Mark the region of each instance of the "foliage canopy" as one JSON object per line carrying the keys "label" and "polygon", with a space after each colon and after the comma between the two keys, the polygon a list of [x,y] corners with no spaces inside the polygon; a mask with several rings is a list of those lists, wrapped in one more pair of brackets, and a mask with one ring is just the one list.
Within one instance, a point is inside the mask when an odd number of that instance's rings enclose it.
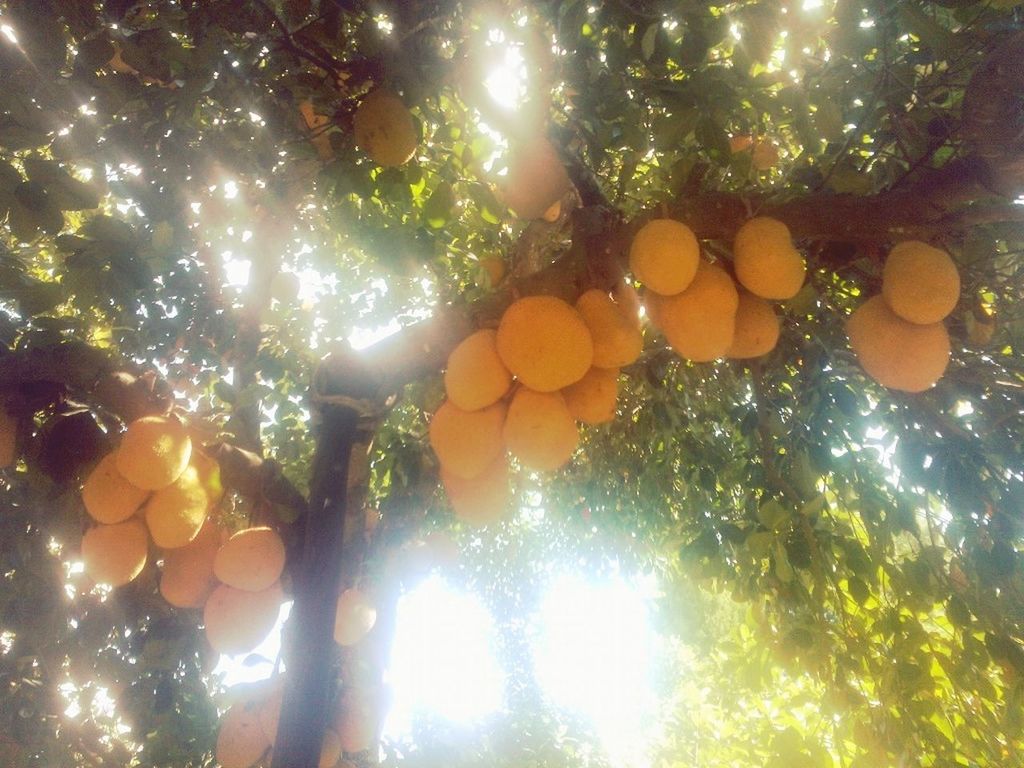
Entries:
{"label": "foliage canopy", "polygon": [[[675,766],[1014,766],[1024,753],[1024,373],[1022,308],[1024,156],[1024,9],[1015,0],[633,1],[281,0],[4,0],[0,11],[0,384],[21,457],[4,471],[0,496],[0,764],[16,766],[210,766],[218,718],[200,612],[170,608],[159,595],[156,556],[133,583],[107,594],[76,570],[86,518],[79,483],[134,417],[174,401],[221,465],[228,525],[269,524],[284,531],[290,560],[298,554],[312,454],[306,388],[322,356],[399,330],[364,353],[399,399],[380,426],[370,458],[366,506],[381,516],[361,558],[359,579],[378,583],[417,537],[450,529],[464,546],[456,577],[479,589],[506,624],[501,653],[528,671],[519,617],[533,605],[551,559],[658,574],[657,625],[675,644],[664,668],[663,732],[653,758]],[[807,283],[781,307],[781,340],[766,358],[688,364],[648,327],[641,359],[624,369],[616,419],[584,430],[579,452],[562,471],[518,477],[524,515],[477,533],[453,521],[428,441],[427,418],[443,400],[442,363],[454,344],[477,328],[493,328],[513,297],[544,292],[573,301],[588,288],[610,289],[622,275],[633,233],[652,215],[687,222],[707,253],[729,266],[734,233],[755,213],[786,222],[807,261]],[[896,241],[919,238],[950,252],[961,276],[960,301],[947,321],[953,360],[938,386],[913,396],[885,389],[866,376],[848,347],[844,319],[881,286],[883,258]],[[546,705],[527,671],[513,681],[509,716],[457,750],[444,731],[425,730],[406,763],[590,764],[606,759],[580,746],[586,728]],[[387,88],[411,109],[418,147],[409,163],[358,146],[357,107],[372,88]],[[525,220],[500,171],[522,145],[536,159],[543,139],[558,153],[542,183],[563,196],[541,219]]]}

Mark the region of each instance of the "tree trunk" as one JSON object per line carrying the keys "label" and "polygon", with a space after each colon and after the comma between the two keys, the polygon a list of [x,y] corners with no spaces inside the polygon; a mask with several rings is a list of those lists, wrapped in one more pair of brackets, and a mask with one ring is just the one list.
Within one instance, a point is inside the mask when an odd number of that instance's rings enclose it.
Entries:
{"label": "tree trunk", "polygon": [[295,597],[289,624],[287,678],[273,759],[272,768],[317,768],[335,683],[335,675],[330,674],[335,651],[333,637],[335,610],[342,567],[349,460],[357,431],[358,415],[354,409],[339,405],[328,405],[324,410],[314,460],[310,503],[306,521],[305,544],[300,570],[296,575]]}

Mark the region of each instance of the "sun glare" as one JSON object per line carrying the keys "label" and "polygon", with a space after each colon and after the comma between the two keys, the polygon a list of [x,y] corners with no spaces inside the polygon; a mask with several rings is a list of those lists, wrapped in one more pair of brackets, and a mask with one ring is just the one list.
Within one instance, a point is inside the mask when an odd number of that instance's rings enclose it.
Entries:
{"label": "sun glare", "polygon": [[384,735],[393,738],[410,736],[415,718],[425,715],[441,718],[451,723],[468,725],[498,710],[504,701],[504,676],[494,653],[496,635],[491,616],[477,597],[458,590],[436,575],[428,578],[400,599],[397,610],[395,636],[388,676],[393,692],[393,704],[384,726]]}
{"label": "sun glare", "polygon": [[489,73],[484,82],[486,89],[493,100],[505,109],[514,109],[520,105],[526,95],[527,75],[525,63],[521,49],[517,47],[509,46],[505,50],[499,65]]}
{"label": "sun glare", "polygon": [[653,658],[656,647],[656,636],[650,624],[644,583],[631,583],[620,577],[604,580],[574,574],[557,577],[542,602],[533,651],[538,680],[552,703],[589,720],[612,762],[634,765],[643,763],[644,747],[650,739],[655,696],[653,685]]}

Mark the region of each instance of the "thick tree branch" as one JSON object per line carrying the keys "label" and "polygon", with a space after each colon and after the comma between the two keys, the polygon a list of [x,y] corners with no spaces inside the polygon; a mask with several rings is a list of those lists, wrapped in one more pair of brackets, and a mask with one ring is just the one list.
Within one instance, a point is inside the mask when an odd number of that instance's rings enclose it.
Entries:
{"label": "thick tree branch", "polygon": [[[409,327],[366,350],[362,355],[384,389],[392,391],[441,368],[452,348],[475,328],[496,323],[505,307],[517,296],[543,292],[566,294],[617,275],[628,265],[628,245],[633,233],[649,218],[666,214],[689,225],[700,239],[731,241],[750,213],[775,217],[786,223],[795,239],[805,241],[834,241],[878,245],[911,238],[927,239],[959,233],[979,223],[1018,222],[1024,220],[1024,207],[1012,204],[977,206],[966,205],[969,201],[985,194],[982,164],[966,158],[924,175],[913,186],[869,196],[817,193],[781,201],[762,196],[745,196],[734,193],[685,194],[666,206],[654,206],[632,220],[617,225],[610,217],[611,228],[600,232],[601,247],[590,247],[585,254],[574,248],[541,271],[507,284],[500,292],[472,304],[439,308],[434,317]],[[584,217],[591,209],[583,208],[576,213]],[[841,265],[832,261],[829,269]]]}

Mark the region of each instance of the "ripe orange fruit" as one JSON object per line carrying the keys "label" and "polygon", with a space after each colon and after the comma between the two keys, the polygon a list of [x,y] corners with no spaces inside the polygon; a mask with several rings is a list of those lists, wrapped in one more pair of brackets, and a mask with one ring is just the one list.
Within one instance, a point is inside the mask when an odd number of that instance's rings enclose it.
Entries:
{"label": "ripe orange fruit", "polygon": [[618,369],[608,369],[594,367],[580,381],[562,390],[568,409],[572,417],[587,424],[596,425],[614,420],[618,391]]}
{"label": "ripe orange fruit", "polygon": [[286,553],[283,541],[277,532],[268,527],[253,527],[236,532],[217,551],[214,561],[214,574],[221,582],[237,589],[253,592],[265,590],[278,581],[284,569]]}
{"label": "ripe orange fruit", "polygon": [[356,143],[379,165],[387,167],[400,166],[412,158],[418,145],[418,134],[412,115],[400,98],[395,94],[383,89],[378,89],[364,97],[354,115],[354,135]]}
{"label": "ripe orange fruit", "polygon": [[526,386],[539,392],[553,392],[579,380],[591,366],[593,359],[593,341],[585,321],[572,306],[555,297],[538,295],[521,298],[508,308],[501,319],[497,333],[497,351],[507,368]]}
{"label": "ripe orange fruit", "polygon": [[270,690],[260,704],[258,716],[261,729],[264,736],[271,745],[275,745],[280,718],[284,693],[285,679],[283,673],[270,681]]}
{"label": "ripe orange fruit", "polygon": [[145,519],[154,542],[161,548],[170,549],[184,546],[194,539],[204,524],[210,505],[210,500],[195,467],[190,464],[172,484],[154,493],[145,506]]}
{"label": "ripe orange fruit", "polygon": [[512,146],[507,163],[507,174],[498,183],[498,196],[520,219],[540,219],[571,189],[572,185],[555,147],[542,136]]}
{"label": "ripe orange fruit", "polygon": [[13,464],[16,458],[17,420],[11,416],[5,408],[0,407],[0,468],[7,467]]}
{"label": "ripe orange fruit", "polygon": [[562,208],[560,199],[549,207],[545,212],[542,217],[543,220],[549,223],[557,222],[561,215]]}
{"label": "ripe orange fruit", "polygon": [[584,321],[593,340],[593,366],[599,368],[617,369],[635,362],[641,353],[643,341],[640,330],[619,305],[615,303],[607,293],[598,289],[593,289],[585,292],[578,298],[575,307]]}
{"label": "ripe orange fruit", "polygon": [[504,432],[505,441],[509,450],[526,467],[542,471],[549,471],[559,468],[570,460],[578,443],[578,430],[561,392],[538,392],[522,386],[513,397],[509,409]]}
{"label": "ripe orange fruit", "polygon": [[723,357],[732,343],[735,329],[735,318],[739,300],[736,288],[730,276],[720,267],[701,261],[694,280],[683,293],[654,302],[657,307],[654,318],[671,346],[681,356],[697,362],[707,362]]}
{"label": "ripe orange fruit", "polygon": [[650,290],[661,295],[675,295],[686,289],[694,278],[700,258],[700,248],[696,237],[691,229],[683,223],[670,219],[652,219],[636,233],[630,248],[629,261],[633,275]]}
{"label": "ripe orange fruit", "polygon": [[773,308],[767,301],[748,292],[740,291],[733,342],[726,353],[727,357],[735,359],[752,358],[762,356],[774,349],[780,334],[780,321]]}
{"label": "ripe orange fruit", "polygon": [[496,344],[497,334],[495,330],[484,329],[471,334],[458,345],[449,356],[444,377],[445,387],[449,400],[456,406],[466,411],[475,411],[493,404],[503,397],[511,385],[512,377],[498,354]]}
{"label": "ripe orange fruit", "polygon": [[136,578],[144,568],[148,558],[148,538],[144,525],[135,518],[125,522],[109,525],[97,525],[87,530],[82,539],[81,552],[85,572],[97,583],[117,587],[128,583]]}
{"label": "ripe orange fruit", "polygon": [[621,279],[613,289],[612,294],[614,300],[621,313],[637,328],[641,328],[640,312],[642,304],[639,294],[633,286]]}
{"label": "ripe orange fruit", "polygon": [[250,768],[262,757],[270,745],[260,726],[259,719],[260,705],[255,701],[242,701],[233,705],[221,719],[216,746],[215,755],[218,764],[223,768]]}
{"label": "ripe orange fruit", "polygon": [[738,134],[730,137],[730,150],[733,154],[749,150],[753,145],[753,137],[749,134]]}
{"label": "ripe orange fruit", "polygon": [[203,605],[214,587],[213,561],[221,542],[221,529],[213,520],[207,519],[197,536],[188,545],[165,552],[159,586],[160,593],[170,605],[180,608],[197,608]]}
{"label": "ripe orange fruit", "polygon": [[378,713],[379,705],[371,692],[359,689],[350,689],[341,696],[334,724],[334,729],[338,735],[341,747],[345,753],[359,753],[371,747],[377,735],[380,718]]}
{"label": "ripe orange fruit", "polygon": [[937,382],[945,372],[950,356],[950,342],[947,330],[942,323],[920,325],[908,322],[895,314],[881,296],[874,296],[859,307],[847,320],[847,331],[852,348],[865,371],[883,386],[912,393],[927,390]]}
{"label": "ripe orange fruit", "polygon": [[477,411],[464,411],[447,400],[433,416],[430,423],[429,441],[442,467],[452,474],[468,479],[480,475],[503,450],[502,431],[507,409],[502,401]]}
{"label": "ripe orange fruit", "polygon": [[472,525],[485,526],[504,518],[508,510],[511,497],[509,482],[509,470],[507,457],[502,452],[482,474],[472,479],[463,479],[448,472],[441,468],[441,479],[454,512],[459,519]]}
{"label": "ripe orange fruit", "polygon": [[375,624],[377,613],[374,604],[360,589],[350,588],[341,593],[337,601],[334,632],[334,639],[339,645],[348,646],[356,644],[368,634]]}
{"label": "ripe orange fruit", "polygon": [[168,486],[180,476],[188,464],[192,449],[190,437],[182,423],[173,417],[161,416],[147,416],[131,422],[123,436],[117,455],[117,468],[123,477],[138,488],[155,491]]}
{"label": "ripe orange fruit", "polygon": [[329,768],[337,764],[342,752],[340,739],[336,731],[331,728],[327,728],[324,732],[319,763],[319,768]]}
{"label": "ripe orange fruit", "polygon": [[207,640],[216,652],[226,654],[235,654],[252,651],[267,636],[276,623],[283,598],[281,583],[277,582],[261,592],[242,591],[221,583],[206,601],[203,618]]}
{"label": "ripe orange fruit", "polygon": [[98,523],[111,524],[121,522],[132,516],[149,496],[149,492],[136,487],[127,481],[116,468],[117,450],[105,455],[88,476],[82,488],[82,498],[87,511]]}
{"label": "ripe orange fruit", "polygon": [[882,295],[892,311],[903,319],[916,324],[928,324],[940,322],[951,313],[959,301],[961,282],[956,265],[946,252],[919,241],[906,241],[898,244],[891,250],[883,269]]}
{"label": "ripe orange fruit", "polygon": [[777,219],[762,216],[750,219],[739,229],[734,242],[734,265],[738,281],[752,293],[766,299],[783,300],[791,298],[798,293],[806,278],[806,269],[802,255],[794,246],[787,226]]}

